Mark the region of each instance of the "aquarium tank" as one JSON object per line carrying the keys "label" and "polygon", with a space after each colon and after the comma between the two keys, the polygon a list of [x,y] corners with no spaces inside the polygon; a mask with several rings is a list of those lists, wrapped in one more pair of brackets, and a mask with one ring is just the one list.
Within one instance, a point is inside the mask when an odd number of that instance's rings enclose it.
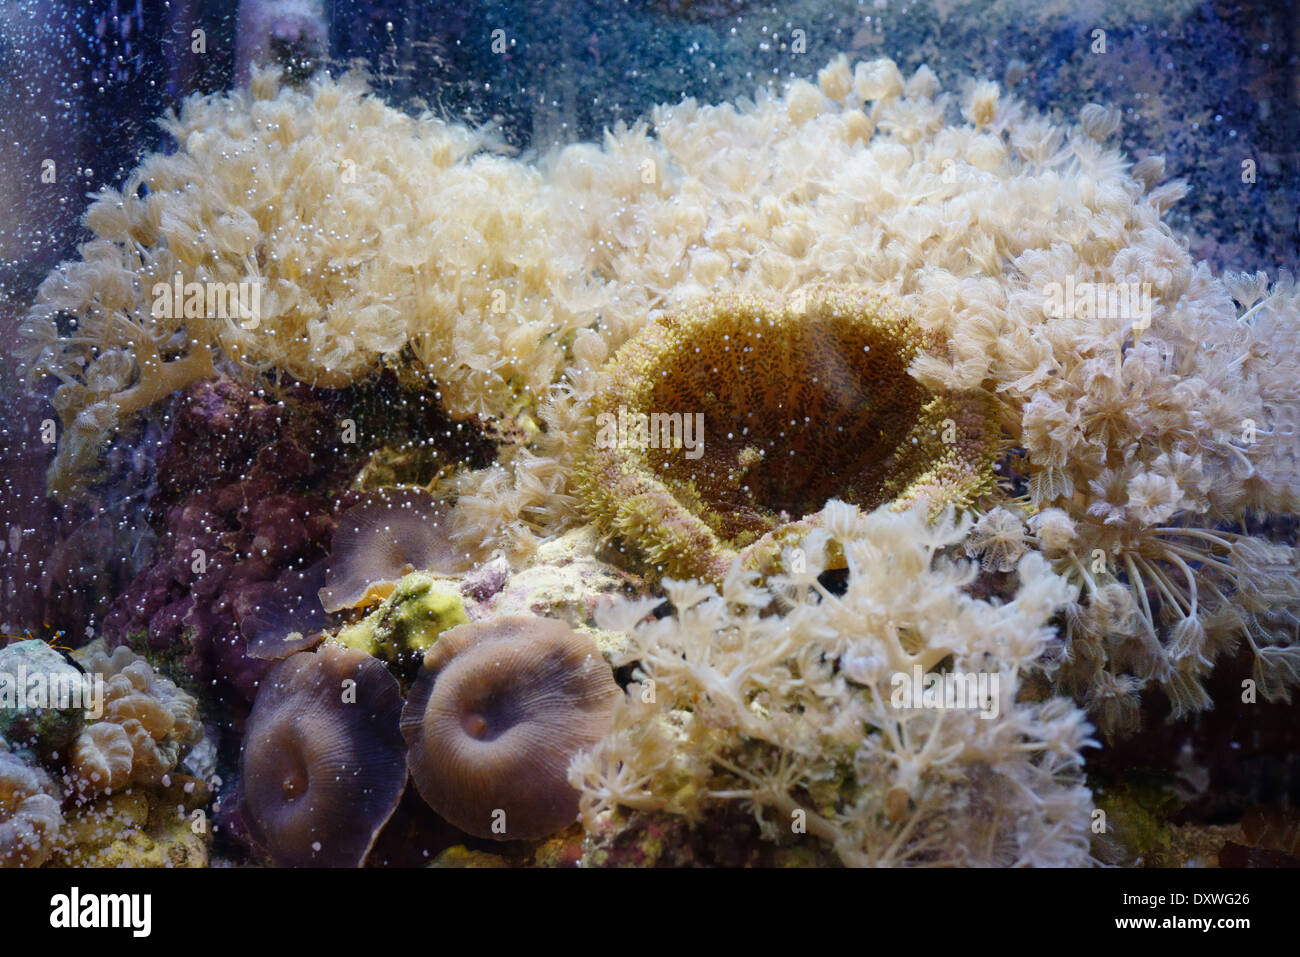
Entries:
{"label": "aquarium tank", "polygon": [[1300,493],[1300,12],[1293,3],[1136,0],[0,0],[0,865],[17,868],[890,867],[1238,868],[1300,866],[1300,556],[1296,538]]}

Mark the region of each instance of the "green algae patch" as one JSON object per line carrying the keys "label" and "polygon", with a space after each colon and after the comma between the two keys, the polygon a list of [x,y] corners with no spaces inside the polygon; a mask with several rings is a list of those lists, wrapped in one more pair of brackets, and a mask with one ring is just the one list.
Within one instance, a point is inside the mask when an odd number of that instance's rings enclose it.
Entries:
{"label": "green algae patch", "polygon": [[418,670],[424,654],[447,629],[470,622],[462,599],[454,583],[419,572],[406,575],[377,609],[355,624],[342,629],[329,643],[361,650],[383,661],[404,684],[409,683]]}
{"label": "green algae patch", "polygon": [[1103,840],[1096,849],[1097,857],[1111,863],[1122,863],[1133,866],[1154,855],[1159,855],[1169,848],[1172,839],[1171,820],[1183,805],[1167,781],[1158,775],[1140,772],[1130,780],[1095,788],[1096,807],[1105,813],[1105,830],[1096,835]]}

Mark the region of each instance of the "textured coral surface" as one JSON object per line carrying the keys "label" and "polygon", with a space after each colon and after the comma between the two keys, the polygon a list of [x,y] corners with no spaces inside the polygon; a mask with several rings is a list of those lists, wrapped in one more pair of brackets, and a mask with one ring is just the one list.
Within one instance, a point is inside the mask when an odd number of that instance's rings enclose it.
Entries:
{"label": "textured coral surface", "polygon": [[[700,576],[721,580],[740,551],[760,540],[742,559],[752,566],[772,557],[785,525],[816,512],[833,497],[871,508],[888,501],[902,509],[922,496],[936,512],[949,504],[968,506],[991,485],[995,437],[982,396],[933,395],[908,374],[923,337],[887,298],[864,291],[813,288],[784,303],[727,295],[657,321],[624,346],[602,372],[602,384],[590,407],[596,423],[579,483],[595,521],[677,577]],[[670,416],[697,419],[696,448],[685,448],[677,432],[656,423]]]}
{"label": "textured coral surface", "polygon": [[[90,205],[87,243],[48,276],[24,325],[24,369],[58,414],[50,491],[97,506],[134,478],[119,515],[147,500],[157,545],[114,602],[99,641],[78,656],[108,684],[107,714],[63,746],[42,726],[0,753],[0,862],[204,863],[208,841],[183,819],[203,805],[172,800],[180,777],[245,754],[241,793],[289,805],[313,782],[343,800],[310,803],[275,856],[282,862],[440,861],[675,864],[1024,865],[1283,860],[1295,855],[1285,821],[1212,833],[1203,821],[1280,797],[1243,784],[1192,739],[1228,754],[1241,745],[1239,698],[1273,756],[1286,753],[1286,710],[1300,681],[1300,556],[1292,543],[1300,492],[1300,293],[1288,273],[1215,273],[1171,226],[1189,187],[1157,153],[1132,158],[1117,148],[1137,119],[1097,102],[1045,116],[1013,92],[1018,79],[947,81],[924,63],[838,55],[812,77],[792,76],[716,106],[684,97],[602,137],[517,156],[489,129],[401,111],[358,78],[254,72],[246,90],[188,101],[164,126],[172,141]],[[458,609],[473,625],[523,611],[579,633],[614,719],[547,765],[559,812],[529,837],[582,822],[543,845],[488,851],[496,799],[453,826],[436,820],[405,781],[401,746],[355,747],[345,689],[331,672],[314,687],[335,742],[281,774],[282,738],[240,741],[243,716],[274,711],[266,661],[247,642],[302,613],[300,665],[344,653],[365,662],[393,719],[414,653],[438,654]],[[475,567],[400,554],[390,568],[335,527],[358,500],[419,496],[380,527],[423,533]],[[436,575],[438,602],[388,601],[371,619],[298,581],[325,559],[349,565],[362,604],[412,570]],[[639,425],[610,445],[601,430],[623,414],[703,416],[702,446],[646,444]],[[48,596],[93,592],[77,553],[110,551],[102,522],[65,541],[42,581]],[[492,730],[514,685],[451,723],[421,725],[419,747],[435,753]],[[260,291],[255,315],[199,304],[157,308],[175,281]],[[900,682],[985,680],[982,707],[899,702]],[[228,801],[222,839],[276,845],[266,821]],[[383,777],[382,802],[350,833],[345,783],[374,798],[367,774]],[[469,782],[490,798],[517,777],[508,763]],[[204,735],[193,690],[216,712],[223,740]],[[478,668],[500,679],[508,656],[483,652]],[[282,587],[293,590],[294,613],[269,613]],[[1116,783],[1130,758],[1152,777]],[[1098,809],[1115,829],[1093,832]]]}
{"label": "textured coral surface", "polygon": [[[974,566],[947,561],[940,553],[968,530],[947,516],[931,526],[922,510],[864,513],[834,501],[821,527],[801,541],[808,565],[802,573],[776,576],[763,588],[735,570],[720,589],[692,582],[667,584],[675,615],[637,625],[650,601],[609,609],[605,627],[635,627],[635,640],[618,663],[634,663],[635,684],[616,713],[614,733],[571,769],[571,780],[583,790],[584,822],[595,829],[620,807],[685,815],[692,819],[735,801],[752,808],[766,838],[790,843],[820,842],[849,865],[1079,865],[1087,862],[1090,794],[1081,777],[1089,729],[1081,711],[1060,696],[1033,702],[1020,695],[1020,672],[1035,661],[1052,632],[1046,622],[1073,592],[1036,554],[1018,564],[1020,584],[1011,601],[997,605],[967,596]],[[897,677],[928,672],[948,660],[953,671],[998,675],[988,709],[927,709],[899,700]],[[830,592],[819,582],[832,541],[844,554],[849,573],[843,593]]]}

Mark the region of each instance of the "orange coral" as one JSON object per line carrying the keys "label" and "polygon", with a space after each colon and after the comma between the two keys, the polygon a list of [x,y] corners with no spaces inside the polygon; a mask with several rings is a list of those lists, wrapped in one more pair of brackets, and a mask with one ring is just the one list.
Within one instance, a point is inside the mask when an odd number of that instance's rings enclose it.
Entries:
{"label": "orange coral", "polygon": [[[751,567],[764,567],[795,532],[805,531],[828,499],[837,498],[870,508],[889,502],[899,509],[923,498],[936,509],[949,504],[965,506],[990,487],[997,435],[980,394],[931,393],[907,373],[920,351],[938,347],[885,295],[865,289],[818,287],[783,301],[731,294],[704,301],[649,325],[607,364],[591,407],[595,429],[589,451],[578,470],[578,485],[597,526],[643,551],[652,562],[671,575],[721,580],[738,555]],[[680,428],[668,442],[653,427],[699,415],[704,426],[695,437]]]}

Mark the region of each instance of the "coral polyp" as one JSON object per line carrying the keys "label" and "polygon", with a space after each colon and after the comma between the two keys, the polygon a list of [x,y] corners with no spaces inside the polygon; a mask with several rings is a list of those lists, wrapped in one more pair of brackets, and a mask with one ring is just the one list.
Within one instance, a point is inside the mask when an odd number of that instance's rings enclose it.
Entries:
{"label": "coral polyp", "polygon": [[602,530],[635,547],[666,574],[721,580],[737,556],[749,567],[764,567],[794,531],[806,531],[824,504],[835,497],[870,509],[888,503],[902,509],[923,499],[935,512],[947,505],[968,506],[991,487],[998,432],[982,394],[931,392],[908,373],[917,355],[941,348],[887,294],[870,288],[807,288],[785,299],[730,294],[708,299],[651,323],[606,364],[591,407],[593,427],[590,450],[579,469],[579,486],[591,515]]}
{"label": "coral polyp", "polygon": [[460,625],[443,633],[425,655],[420,677],[413,685],[402,714],[401,731],[410,749],[407,764],[419,794],[440,816],[467,833],[491,840],[533,840],[555,833],[577,820],[579,794],[567,781],[568,766],[578,752],[596,745],[610,730],[610,715],[621,694],[593,641],[559,621],[533,616],[496,616],[486,620]]}
{"label": "coral polyp", "polygon": [[241,757],[240,811],[254,839],[278,866],[360,866],[399,801],[406,782],[405,749],[398,726],[402,703],[398,683],[377,660],[358,650],[326,647],[314,652],[300,652],[279,663],[262,684],[247,725]]}

